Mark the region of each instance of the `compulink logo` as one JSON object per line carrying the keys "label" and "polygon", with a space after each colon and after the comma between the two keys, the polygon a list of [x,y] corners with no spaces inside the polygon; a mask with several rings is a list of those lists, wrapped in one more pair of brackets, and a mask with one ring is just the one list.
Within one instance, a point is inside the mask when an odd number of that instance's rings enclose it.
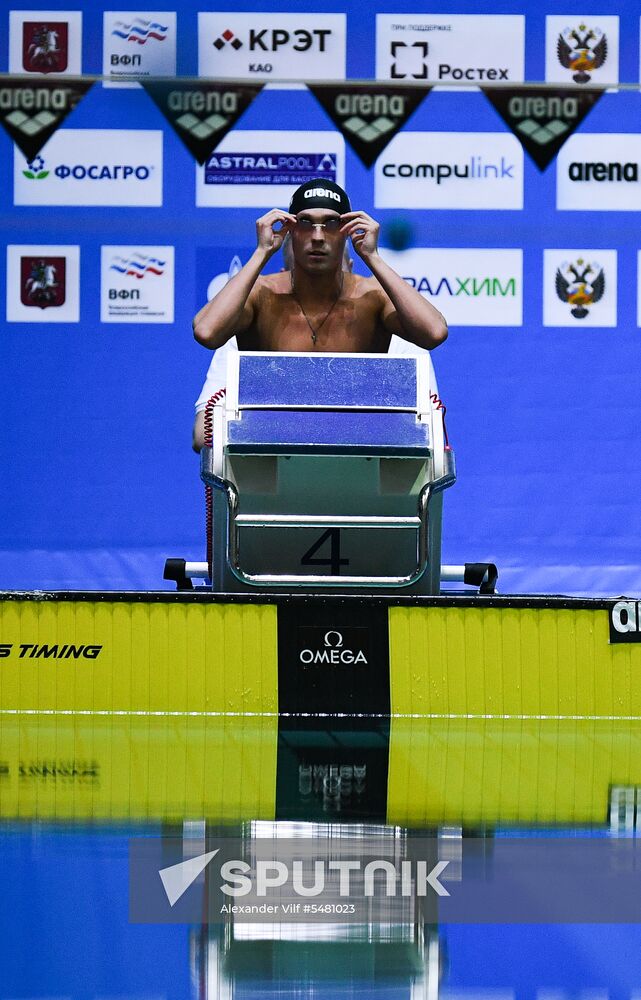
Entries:
{"label": "compulink logo", "polygon": [[583,23],[575,27],[566,27],[558,37],[557,46],[557,54],[560,64],[573,72],[572,80],[579,84],[587,84],[591,79],[591,73],[602,66],[606,61],[608,52],[607,37],[599,27],[591,28]]}
{"label": "compulink logo", "polygon": [[558,298],[571,306],[571,314],[577,319],[585,319],[589,314],[589,308],[602,298],[605,290],[605,275],[602,267],[597,262],[586,262],[582,257],[573,262],[564,262],[556,271],[555,285]]}
{"label": "compulink logo", "polygon": [[436,164],[428,163],[419,163],[415,164],[405,163],[387,163],[383,165],[382,172],[385,177],[433,179],[438,186],[444,181],[452,179],[477,180],[514,178],[515,163],[510,163],[502,156],[497,163],[487,163],[482,156],[472,155],[466,163],[458,164],[440,163]]}
{"label": "compulink logo", "polygon": [[146,20],[136,16],[130,23],[122,21],[116,21],[112,31],[112,35],[117,37],[124,41],[145,45],[148,41],[153,40],[161,42],[165,41],[169,27],[158,22]]}

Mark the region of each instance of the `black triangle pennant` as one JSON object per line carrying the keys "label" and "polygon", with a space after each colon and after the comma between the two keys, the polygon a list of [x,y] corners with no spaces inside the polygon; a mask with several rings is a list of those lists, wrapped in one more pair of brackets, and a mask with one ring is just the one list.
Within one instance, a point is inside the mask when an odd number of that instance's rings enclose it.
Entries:
{"label": "black triangle pennant", "polygon": [[602,95],[604,89],[579,90],[575,88],[557,88],[508,87],[486,88],[481,89],[540,170],[544,171],[557,154],[565,142],[577,128]]}
{"label": "black triangle pennant", "polygon": [[428,87],[401,86],[370,84],[364,85],[306,83],[307,87],[316,98],[365,166],[370,168],[397,132],[401,129],[429,92]]}
{"label": "black triangle pennant", "polygon": [[206,81],[150,81],[140,80],[141,84],[187,148],[200,165],[204,164],[211,153],[218,145],[261,91],[264,83],[254,84],[214,83]]}
{"label": "black triangle pennant", "polygon": [[95,81],[68,77],[49,77],[45,80],[40,78],[13,76],[3,78],[0,84],[0,123],[25,156],[29,162],[33,160],[69,114],[89,91]]}

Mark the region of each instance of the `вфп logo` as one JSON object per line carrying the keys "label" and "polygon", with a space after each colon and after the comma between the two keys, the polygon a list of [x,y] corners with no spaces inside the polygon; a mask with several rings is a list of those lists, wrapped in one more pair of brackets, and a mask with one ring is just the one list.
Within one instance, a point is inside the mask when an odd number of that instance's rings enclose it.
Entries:
{"label": "\u0432\u0444\u043f logo", "polygon": [[114,256],[109,268],[124,276],[129,276],[140,280],[144,279],[147,275],[154,275],[158,276],[163,275],[166,262],[155,257],[145,255],[139,252],[135,252],[129,257]]}
{"label": "\u0432\u0444\u043f logo", "polygon": [[68,24],[64,22],[36,22],[24,21],[23,26],[23,34],[22,53],[23,67],[26,72],[45,73],[61,73],[67,69],[68,61]]}
{"label": "\u0432\u0444\u043f logo", "polygon": [[564,262],[556,271],[555,285],[558,298],[572,306],[571,313],[576,319],[583,319],[589,315],[588,308],[599,301],[603,296],[605,289],[605,278],[603,269],[597,262],[587,262],[580,257],[575,263]]}
{"label": "\u0432\u0444\u043f logo", "polygon": [[573,71],[573,79],[576,83],[585,84],[591,80],[590,72],[601,67],[606,61],[608,52],[607,37],[600,28],[591,28],[582,23],[577,27],[564,29],[558,37],[557,48],[558,59],[562,66]]}
{"label": "\u0432\u0444\u043f logo", "polygon": [[64,257],[20,257],[21,303],[26,306],[44,309],[51,307],[58,307],[64,305],[65,298],[66,261]]}
{"label": "\u0432\u0444\u043f logo", "polygon": [[140,45],[145,45],[148,41],[153,40],[161,42],[165,41],[169,27],[158,22],[146,20],[136,17],[131,22],[115,21],[112,35],[117,37],[124,41],[136,43]]}
{"label": "\u0432\u0444\u043f logo", "polygon": [[411,43],[400,41],[392,41],[390,45],[390,52],[392,59],[390,74],[392,79],[428,79],[428,70],[427,59],[429,48],[427,42],[418,41]]}

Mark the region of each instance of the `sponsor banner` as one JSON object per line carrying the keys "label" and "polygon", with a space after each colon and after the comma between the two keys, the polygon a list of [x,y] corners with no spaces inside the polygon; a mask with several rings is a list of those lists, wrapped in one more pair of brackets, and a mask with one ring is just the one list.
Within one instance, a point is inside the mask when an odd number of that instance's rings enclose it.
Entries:
{"label": "sponsor banner", "polygon": [[366,89],[357,85],[316,84],[308,86],[311,91],[365,166],[369,168],[395,135],[401,129],[429,92],[426,88],[408,87],[370,86]]}
{"label": "sponsor banner", "polygon": [[637,251],[637,326],[641,328],[641,251]]}
{"label": "sponsor banner", "polygon": [[338,133],[326,131],[244,131],[235,131],[227,136],[202,167],[197,167],[196,180],[196,206],[267,207],[288,204],[294,189],[305,181],[320,177],[344,185],[344,140]]}
{"label": "sponsor banner", "polygon": [[82,15],[81,11],[13,10],[9,12],[9,72],[23,74],[61,74],[77,75],[82,73]]}
{"label": "sponsor banner", "polygon": [[523,209],[523,150],[513,136],[503,133],[405,132],[396,136],[377,161],[375,171],[375,207],[380,208],[453,209]]}
{"label": "sponsor banner", "polygon": [[213,83],[186,83],[174,80],[169,82],[142,82],[144,88],[184,144],[200,165],[204,164],[210,154],[233,127],[261,90],[263,85],[224,85]]}
{"label": "sponsor banner", "polygon": [[617,322],[617,250],[582,249],[553,249],[544,251],[544,326],[571,327],[615,327]]}
{"label": "sponsor banner", "polygon": [[609,610],[609,643],[641,643],[641,601],[623,599],[612,603]]}
{"label": "sponsor banner", "polygon": [[103,17],[103,75],[109,78],[102,84],[106,87],[137,87],[135,82],[119,82],[120,77],[172,77],[176,75],[176,13],[164,11],[125,12],[119,11],[105,11]]}
{"label": "sponsor banner", "polygon": [[94,129],[60,130],[51,140],[44,154],[28,162],[16,149],[14,156],[14,205],[65,205],[150,207],[162,205],[162,132],[157,130]]}
{"label": "sponsor banner", "polygon": [[641,211],[641,135],[608,133],[604,134],[587,134],[583,133],[570,138],[557,158],[557,208],[565,210],[592,211]]}
{"label": "sponsor banner", "polygon": [[105,323],[174,323],[174,246],[129,246],[103,245],[101,249],[101,301],[100,320]]}
{"label": "sponsor banner", "polygon": [[574,15],[547,15],[546,20],[546,82],[554,82],[570,86],[574,85],[581,87],[588,85],[600,86],[619,83],[619,16]]}
{"label": "sponsor banner", "polygon": [[284,80],[344,79],[346,73],[346,16],[342,14],[324,14],[312,12],[289,14],[268,14],[261,12],[198,13],[198,40],[199,76],[215,78],[248,78]]}
{"label": "sponsor banner", "polygon": [[376,19],[376,75],[378,79],[391,79],[411,82],[419,80],[442,85],[467,83],[475,85],[522,81],[524,77],[525,19],[522,15],[461,15],[431,14],[427,15],[379,14]]}
{"label": "sponsor banner", "polygon": [[567,89],[550,90],[545,88],[522,87],[518,88],[482,88],[484,93],[504,121],[521,143],[531,158],[542,172],[547,167],[573,132],[581,123],[602,95],[603,91],[594,89],[580,92]]}
{"label": "sponsor banner", "polygon": [[383,249],[379,252],[386,262],[413,287],[437,306],[451,326],[522,326],[522,249],[464,249],[418,248],[399,252]]}
{"label": "sponsor banner", "polygon": [[94,80],[72,81],[50,79],[31,84],[25,81],[5,78],[0,84],[0,123],[28,160],[35,158],[50,138],[93,85]]}
{"label": "sponsor banner", "polygon": [[79,322],[79,268],[80,248],[76,245],[8,245],[7,250],[7,272],[6,317],[8,322],[48,323],[57,322]]}

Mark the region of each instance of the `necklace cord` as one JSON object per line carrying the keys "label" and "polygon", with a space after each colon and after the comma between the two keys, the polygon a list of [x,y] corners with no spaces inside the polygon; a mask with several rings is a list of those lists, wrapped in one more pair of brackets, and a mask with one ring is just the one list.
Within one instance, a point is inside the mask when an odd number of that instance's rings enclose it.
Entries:
{"label": "necklace cord", "polygon": [[337,296],[319,325],[315,329],[312,324],[302,304],[295,291],[293,271],[290,274],[292,296],[298,304],[311,332],[312,343],[316,345],[318,334],[336,306],[342,295],[344,283],[344,271],[341,272],[341,285]]}

